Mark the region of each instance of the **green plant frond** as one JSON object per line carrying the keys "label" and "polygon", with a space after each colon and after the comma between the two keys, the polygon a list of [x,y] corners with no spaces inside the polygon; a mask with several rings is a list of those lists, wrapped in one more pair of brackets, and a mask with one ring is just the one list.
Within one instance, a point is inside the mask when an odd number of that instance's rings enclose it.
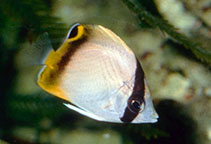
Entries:
{"label": "green plant frond", "polygon": [[175,40],[193,53],[197,58],[203,62],[210,64],[211,64],[211,51],[208,50],[202,47],[201,44],[182,34],[178,32],[176,28],[170,24],[165,20],[161,18],[159,18],[153,15],[149,12],[139,3],[135,1],[126,0],[122,0],[127,6],[128,8],[136,14],[137,14],[140,21],[144,21],[152,27],[157,27],[162,31],[167,33],[171,38]]}
{"label": "green plant frond", "polygon": [[[22,23],[24,27],[21,28],[25,31],[24,35],[18,36],[24,39],[28,39],[29,37],[29,33],[33,33],[33,39],[34,39],[45,32],[49,33],[50,38],[52,38],[52,43],[54,47],[58,47],[59,46],[61,41],[54,41],[55,38],[60,38],[60,39],[64,38],[65,34],[68,30],[66,25],[60,22],[62,21],[57,17],[50,15],[51,9],[49,6],[49,3],[45,3],[45,1],[36,0],[30,1],[26,0],[18,1],[9,0],[5,1],[3,0],[1,3],[0,7],[7,16],[8,16],[14,21],[20,20],[20,23]],[[21,29],[17,29],[20,30],[21,32]]]}

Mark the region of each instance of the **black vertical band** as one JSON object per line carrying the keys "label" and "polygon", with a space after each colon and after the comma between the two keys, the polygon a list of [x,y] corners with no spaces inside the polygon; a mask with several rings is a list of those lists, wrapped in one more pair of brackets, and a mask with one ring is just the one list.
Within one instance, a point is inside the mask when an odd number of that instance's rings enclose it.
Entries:
{"label": "black vertical band", "polygon": [[132,111],[130,107],[131,107],[132,100],[133,102],[134,100],[139,102],[139,104],[145,103],[144,102],[144,95],[145,91],[144,78],[144,73],[142,68],[138,60],[136,58],[136,64],[137,64],[135,76],[135,82],[132,94],[131,95],[128,100],[127,106],[123,115],[120,119],[122,121],[126,123],[128,123],[132,122],[139,113],[139,111]]}

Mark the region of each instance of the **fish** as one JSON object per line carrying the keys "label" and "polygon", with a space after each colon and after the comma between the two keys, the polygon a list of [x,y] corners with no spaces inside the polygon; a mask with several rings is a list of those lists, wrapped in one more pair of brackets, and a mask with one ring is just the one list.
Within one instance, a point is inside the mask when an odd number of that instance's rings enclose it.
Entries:
{"label": "fish", "polygon": [[37,80],[37,84],[45,91],[59,98],[64,100],[64,106],[92,119],[99,121],[117,123],[157,123],[158,115],[154,108],[148,84],[145,78],[143,70],[139,61],[133,52],[120,37],[110,30],[101,25],[93,24],[85,24],[75,23],[70,29],[64,41],[57,50],[51,49],[43,60],[44,66],[40,71]]}

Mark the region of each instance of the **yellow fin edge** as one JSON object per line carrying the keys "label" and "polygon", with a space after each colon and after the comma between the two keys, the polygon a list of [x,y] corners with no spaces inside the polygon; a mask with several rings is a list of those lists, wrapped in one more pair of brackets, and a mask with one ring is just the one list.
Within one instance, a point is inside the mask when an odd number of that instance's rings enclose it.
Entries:
{"label": "yellow fin edge", "polygon": [[37,82],[40,87],[47,92],[57,97],[67,101],[70,101],[66,95],[64,91],[63,91],[56,85],[44,85],[41,81],[37,80],[39,81]]}
{"label": "yellow fin edge", "polygon": [[55,96],[65,100],[68,101],[70,101],[66,95],[65,92],[60,89],[58,85],[59,84],[58,80],[58,76],[56,79],[55,77],[53,78],[50,76],[54,76],[58,74],[58,67],[57,63],[61,60],[61,58],[67,51],[70,45],[68,44],[74,41],[76,41],[82,37],[85,31],[84,30],[84,26],[80,25],[78,27],[78,32],[76,36],[72,38],[68,39],[61,45],[59,49],[55,51],[52,49],[49,53],[44,63],[46,66],[44,70],[40,74],[37,82],[40,87],[47,92]]}

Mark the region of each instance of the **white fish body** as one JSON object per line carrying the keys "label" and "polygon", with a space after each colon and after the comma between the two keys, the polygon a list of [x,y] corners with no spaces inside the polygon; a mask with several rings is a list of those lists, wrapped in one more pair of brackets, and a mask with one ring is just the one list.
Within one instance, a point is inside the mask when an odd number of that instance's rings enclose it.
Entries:
{"label": "white fish body", "polygon": [[157,121],[158,116],[154,109],[151,98],[148,86],[144,77],[144,73],[139,62],[132,51],[118,36],[108,29],[98,25],[75,24],[71,29],[68,34],[66,39],[60,48],[56,51],[52,50],[48,55],[44,63],[46,65],[40,73],[38,79],[39,86],[48,92],[71,103],[65,103],[64,105],[71,109],[89,117],[100,121],[120,123],[124,122],[127,123],[152,123]]}

